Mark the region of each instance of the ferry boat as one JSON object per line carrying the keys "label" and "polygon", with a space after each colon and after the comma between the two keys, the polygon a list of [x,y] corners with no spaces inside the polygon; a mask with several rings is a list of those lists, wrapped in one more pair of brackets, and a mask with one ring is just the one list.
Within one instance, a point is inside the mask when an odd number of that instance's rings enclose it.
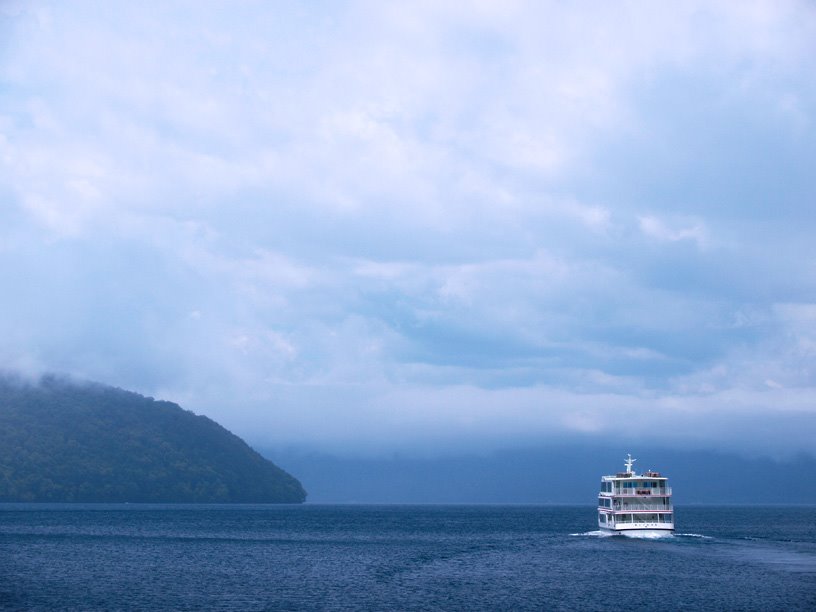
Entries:
{"label": "ferry boat", "polygon": [[626,471],[602,477],[601,488],[598,499],[598,522],[600,530],[613,533],[634,534],[647,536],[669,534],[674,531],[674,518],[671,489],[668,485],[668,479],[651,470],[638,475],[633,469],[634,460],[629,453],[625,462]]}

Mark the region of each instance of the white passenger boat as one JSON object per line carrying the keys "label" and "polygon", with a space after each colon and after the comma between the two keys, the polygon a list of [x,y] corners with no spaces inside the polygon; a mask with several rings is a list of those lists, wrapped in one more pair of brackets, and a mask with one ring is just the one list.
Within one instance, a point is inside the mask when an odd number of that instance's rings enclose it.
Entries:
{"label": "white passenger boat", "polygon": [[625,463],[626,471],[602,477],[601,488],[598,499],[598,523],[601,530],[613,533],[635,534],[644,536],[668,534],[674,532],[674,518],[671,488],[668,487],[668,479],[657,472],[648,470],[641,475],[632,470],[635,460],[628,454]]}

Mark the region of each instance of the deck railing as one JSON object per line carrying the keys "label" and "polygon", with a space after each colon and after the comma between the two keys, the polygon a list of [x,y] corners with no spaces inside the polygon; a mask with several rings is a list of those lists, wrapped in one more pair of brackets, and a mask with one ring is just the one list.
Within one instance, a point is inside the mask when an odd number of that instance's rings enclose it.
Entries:
{"label": "deck railing", "polygon": [[610,523],[610,526],[615,525],[619,525],[624,524],[629,525],[633,524],[636,525],[661,526],[672,525],[674,521],[666,521],[644,520],[622,520],[618,516],[617,519],[614,523]]}
{"label": "deck railing", "polygon": [[613,491],[613,494],[617,496],[641,496],[645,495],[658,496],[668,496],[672,494],[672,490],[670,486],[663,488],[639,489],[627,489],[621,488]]}
{"label": "deck railing", "polygon": [[643,504],[625,503],[620,505],[620,507],[614,506],[611,508],[617,512],[632,511],[646,511],[665,512],[672,511],[672,505],[656,504]]}

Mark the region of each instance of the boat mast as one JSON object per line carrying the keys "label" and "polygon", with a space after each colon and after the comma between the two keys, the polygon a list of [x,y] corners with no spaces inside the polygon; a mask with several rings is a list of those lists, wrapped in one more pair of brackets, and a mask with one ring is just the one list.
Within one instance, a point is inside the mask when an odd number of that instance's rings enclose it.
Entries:
{"label": "boat mast", "polygon": [[631,475],[634,473],[633,472],[632,468],[633,464],[636,460],[631,457],[631,454],[627,453],[627,460],[625,461],[626,471],[627,474]]}

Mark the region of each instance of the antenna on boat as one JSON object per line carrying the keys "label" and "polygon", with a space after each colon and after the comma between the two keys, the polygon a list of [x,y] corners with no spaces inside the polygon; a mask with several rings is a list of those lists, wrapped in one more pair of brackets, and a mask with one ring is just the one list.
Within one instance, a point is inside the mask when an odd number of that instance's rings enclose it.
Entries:
{"label": "antenna on boat", "polygon": [[626,469],[626,473],[631,475],[633,472],[632,468],[633,464],[636,460],[631,457],[631,454],[627,453],[627,459],[625,462]]}

